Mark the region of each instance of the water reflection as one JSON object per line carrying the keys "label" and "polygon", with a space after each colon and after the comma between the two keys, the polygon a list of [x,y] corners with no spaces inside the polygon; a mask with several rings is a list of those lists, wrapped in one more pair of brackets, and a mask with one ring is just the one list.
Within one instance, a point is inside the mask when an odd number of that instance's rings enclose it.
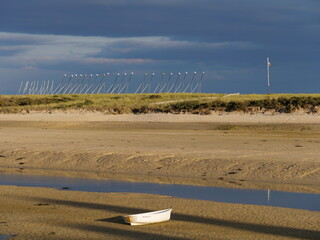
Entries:
{"label": "water reflection", "polygon": [[222,202],[273,206],[276,207],[282,207],[320,211],[320,194],[299,193],[264,190],[240,189],[212,187],[210,186],[198,186],[174,184],[162,184],[103,180],[73,178],[54,176],[44,176],[22,175],[6,174],[0,173],[0,185],[14,185],[21,186],[44,187],[50,187],[62,189],[66,191],[110,192],[121,192],[142,193],[146,193],[164,195],[182,198],[187,198]]}

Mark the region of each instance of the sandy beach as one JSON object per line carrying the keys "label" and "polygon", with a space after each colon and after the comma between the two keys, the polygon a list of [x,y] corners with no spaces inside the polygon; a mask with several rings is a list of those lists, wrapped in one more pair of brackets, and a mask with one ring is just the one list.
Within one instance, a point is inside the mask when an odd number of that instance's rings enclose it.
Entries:
{"label": "sandy beach", "polygon": [[[290,209],[248,205],[231,204],[166,197],[145,194],[119,193],[107,193],[66,192],[50,189],[27,188],[7,186],[1,186],[1,219],[0,228],[2,233],[18,235],[12,239],[161,239],[173,239],[178,240],[187,239],[318,239],[320,230],[319,225],[319,212],[314,212]],[[172,219],[165,223],[136,227],[123,224],[121,220],[122,215],[137,213],[162,208],[173,207]]]}
{"label": "sandy beach", "polygon": [[[320,164],[319,153],[320,119],[319,115],[295,114],[282,114],[274,115],[252,114],[174,115],[162,114],[132,115],[108,115],[96,112],[56,112],[52,113],[0,114],[0,171],[6,173],[32,174],[111,179],[134,181],[261,189],[314,193],[320,193]],[[0,234],[15,235],[14,239],[221,239],[318,239],[320,232],[319,212],[238,204],[227,204],[196,200],[173,198],[147,194],[111,193],[88,193],[68,192],[51,189],[44,189],[40,191],[36,188],[1,186],[1,205]],[[119,222],[119,216],[140,211],[161,209],[172,206],[175,210],[172,221],[162,224],[139,228],[133,228]]]}

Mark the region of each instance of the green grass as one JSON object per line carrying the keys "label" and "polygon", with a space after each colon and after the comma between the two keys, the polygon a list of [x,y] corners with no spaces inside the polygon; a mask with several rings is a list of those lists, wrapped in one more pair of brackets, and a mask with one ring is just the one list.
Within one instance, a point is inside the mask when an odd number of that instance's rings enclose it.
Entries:
{"label": "green grass", "polygon": [[119,113],[128,112],[132,112],[132,109],[140,109],[149,107],[150,104],[161,102],[180,100],[188,100],[206,97],[221,96],[217,94],[195,94],[183,93],[173,94],[165,93],[163,94],[89,94],[87,95],[83,94],[61,95],[25,95],[21,96],[17,95],[12,96],[4,95],[0,95],[0,112],[14,113],[24,111],[37,111],[61,109],[63,110],[74,109],[80,109],[102,111],[107,111]]}
{"label": "green grass", "polygon": [[176,113],[187,112],[198,114],[210,114],[211,111],[228,111],[226,112],[239,111],[247,112],[254,111],[271,110],[288,113],[300,109],[308,109],[312,111],[318,106],[320,106],[320,94],[296,94],[248,95],[233,95],[229,96],[222,94],[217,94],[165,93],[160,94],[96,94],[88,95],[82,94],[60,95],[25,95],[21,96],[15,95],[0,95],[0,113],[18,113],[24,111],[40,111],[67,110],[76,109],[100,111],[112,114],[133,113],[137,114],[141,113],[156,112]]}

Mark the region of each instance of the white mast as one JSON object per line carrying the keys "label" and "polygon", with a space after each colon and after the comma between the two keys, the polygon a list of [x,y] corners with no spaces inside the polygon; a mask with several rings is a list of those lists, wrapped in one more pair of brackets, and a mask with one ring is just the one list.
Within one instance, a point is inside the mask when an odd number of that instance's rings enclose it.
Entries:
{"label": "white mast", "polygon": [[270,94],[270,68],[271,64],[270,59],[271,58],[267,57],[267,80],[268,90],[268,94]]}

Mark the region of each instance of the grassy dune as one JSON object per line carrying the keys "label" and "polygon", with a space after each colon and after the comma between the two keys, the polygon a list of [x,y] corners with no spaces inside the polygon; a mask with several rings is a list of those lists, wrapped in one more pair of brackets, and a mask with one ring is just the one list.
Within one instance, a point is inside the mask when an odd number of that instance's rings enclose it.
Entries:
{"label": "grassy dune", "polygon": [[160,112],[172,113],[189,112],[199,114],[209,114],[213,111],[225,111],[229,112],[236,111],[248,112],[257,111],[272,111],[289,113],[298,110],[304,110],[308,112],[317,112],[320,105],[320,94],[294,94],[250,95],[201,94],[203,93],[194,94],[185,93],[164,93],[160,94],[91,94],[53,95],[25,95],[21,96],[17,95],[0,95],[0,113],[14,113],[34,111],[75,110],[101,111],[112,114]]}

